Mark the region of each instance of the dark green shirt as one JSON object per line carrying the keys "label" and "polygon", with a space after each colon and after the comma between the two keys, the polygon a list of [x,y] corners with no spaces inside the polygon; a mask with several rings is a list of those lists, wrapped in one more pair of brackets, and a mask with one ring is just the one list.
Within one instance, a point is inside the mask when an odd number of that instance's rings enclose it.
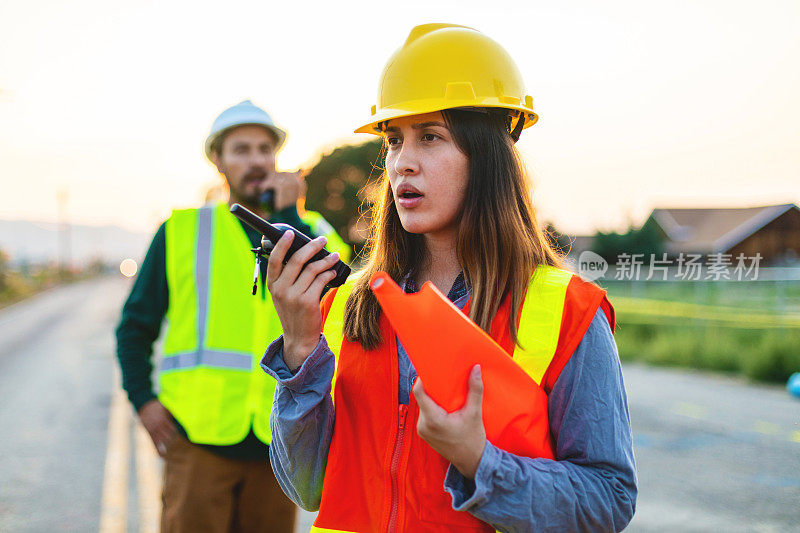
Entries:
{"label": "dark green shirt", "polygon": [[[169,292],[167,284],[165,222],[156,232],[122,311],[121,319],[116,331],[117,345],[117,356],[121,367],[122,385],[137,412],[149,400],[156,398],[151,377],[153,368],[152,359],[153,344],[160,334],[161,326],[169,305]],[[203,445],[223,457],[252,460],[268,458],[268,447],[257,438],[251,428],[247,437],[240,443],[229,446]],[[270,222],[289,224],[307,235],[311,235],[311,228],[302,222],[295,207],[291,206],[270,216]],[[253,247],[260,246],[261,236],[257,231],[241,223]],[[261,262],[261,285],[258,297],[265,298],[266,262]],[[186,436],[185,430],[178,424],[179,432]]]}

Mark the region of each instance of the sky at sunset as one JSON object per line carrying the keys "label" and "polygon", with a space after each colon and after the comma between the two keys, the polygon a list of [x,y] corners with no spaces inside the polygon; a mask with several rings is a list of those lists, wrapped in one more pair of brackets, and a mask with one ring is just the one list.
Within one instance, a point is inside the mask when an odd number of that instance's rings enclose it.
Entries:
{"label": "sky at sunset", "polygon": [[746,206],[800,201],[800,3],[796,0],[735,1],[391,2],[138,2],[0,0],[0,217],[55,221],[58,191],[67,191],[70,220],[85,224],[113,224],[149,232],[177,206],[200,205],[205,190],[219,178],[201,149],[215,115],[246,97],[265,107],[290,135],[277,163],[283,169],[309,168],[321,154],[342,143],[359,143],[369,137],[352,133],[375,102],[378,77],[385,62],[416,23],[449,22],[475,27],[500,42],[517,61],[541,120],[525,132],[518,145],[535,180],[534,198],[542,220],[552,220],[563,231],[585,233],[641,223],[653,207],[708,206]]}

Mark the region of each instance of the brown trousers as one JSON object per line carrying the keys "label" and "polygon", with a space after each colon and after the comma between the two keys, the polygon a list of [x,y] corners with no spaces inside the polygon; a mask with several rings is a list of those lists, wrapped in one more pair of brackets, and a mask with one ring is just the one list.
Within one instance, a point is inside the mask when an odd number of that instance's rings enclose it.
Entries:
{"label": "brown trousers", "polygon": [[260,461],[246,461],[223,458],[197,445],[178,435],[170,445],[165,459],[162,504],[161,531],[165,533],[203,532],[224,533],[234,532],[283,533],[293,533],[297,506],[281,491],[268,460]]}

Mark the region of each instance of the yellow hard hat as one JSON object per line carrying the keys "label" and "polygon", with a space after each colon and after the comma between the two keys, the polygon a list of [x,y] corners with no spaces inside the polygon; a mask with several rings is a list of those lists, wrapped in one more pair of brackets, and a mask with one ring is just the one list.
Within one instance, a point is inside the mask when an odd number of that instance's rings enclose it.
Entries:
{"label": "yellow hard hat", "polygon": [[509,54],[495,41],[473,28],[449,24],[436,23],[415,26],[402,47],[395,52],[384,67],[378,93],[378,105],[372,107],[370,120],[354,132],[379,134],[381,123],[395,118],[455,108],[497,108],[509,110],[514,120],[511,126],[518,136],[521,129],[533,125],[538,119],[533,107],[533,98],[526,94],[521,74]]}

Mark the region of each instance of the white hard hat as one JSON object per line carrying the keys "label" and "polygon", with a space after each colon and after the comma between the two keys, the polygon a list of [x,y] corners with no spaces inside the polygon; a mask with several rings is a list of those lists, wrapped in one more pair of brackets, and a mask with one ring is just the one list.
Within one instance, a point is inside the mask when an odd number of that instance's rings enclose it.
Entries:
{"label": "white hard hat", "polygon": [[245,100],[223,111],[214,121],[210,132],[205,142],[205,152],[208,158],[211,159],[212,146],[219,137],[232,128],[244,125],[259,125],[264,127],[273,133],[276,139],[275,151],[281,148],[286,136],[286,132],[277,127],[268,113],[262,109],[256,106],[249,100]]}

